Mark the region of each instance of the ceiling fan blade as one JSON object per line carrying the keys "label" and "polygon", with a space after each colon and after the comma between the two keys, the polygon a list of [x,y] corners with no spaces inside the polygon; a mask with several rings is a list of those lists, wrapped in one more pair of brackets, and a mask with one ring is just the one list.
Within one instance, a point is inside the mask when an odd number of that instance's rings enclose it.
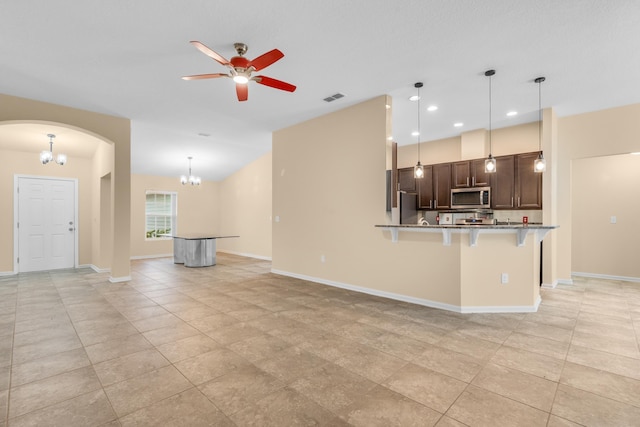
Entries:
{"label": "ceiling fan blade", "polygon": [[229,77],[229,75],[228,74],[220,73],[215,73],[213,74],[201,74],[197,75],[183,76],[182,79],[185,80],[190,80],[207,79],[223,77]]}
{"label": "ceiling fan blade", "polygon": [[249,85],[245,84],[236,83],[236,88],[237,96],[239,101],[246,101],[248,98],[248,86]]}
{"label": "ceiling fan blade", "polygon": [[231,63],[225,58],[211,49],[205,45],[198,41],[190,41],[190,43],[203,53],[221,64],[227,66]]}
{"label": "ceiling fan blade", "polygon": [[276,79],[265,76],[256,76],[251,80],[254,80],[258,83],[267,86],[286,91],[293,92],[296,90],[296,86]]}
{"label": "ceiling fan blade", "polygon": [[285,57],[283,53],[277,49],[274,49],[256,58],[249,62],[249,66],[253,66],[256,71],[258,71],[265,68],[274,63],[283,57]]}

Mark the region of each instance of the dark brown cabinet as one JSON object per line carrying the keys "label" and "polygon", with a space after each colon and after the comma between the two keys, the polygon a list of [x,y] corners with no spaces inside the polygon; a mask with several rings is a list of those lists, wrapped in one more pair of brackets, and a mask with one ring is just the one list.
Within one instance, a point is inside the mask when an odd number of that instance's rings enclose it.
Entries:
{"label": "dark brown cabinet", "polygon": [[451,205],[450,201],[451,199],[451,189],[452,163],[447,163],[445,164],[437,164],[432,166],[434,200],[434,209],[450,209]]}
{"label": "dark brown cabinet", "polygon": [[515,168],[516,172],[515,179],[515,187],[516,209],[542,209],[542,178],[543,174],[534,172],[534,161],[538,158],[539,152],[528,153],[516,155],[516,161]]}
{"label": "dark brown cabinet", "polygon": [[420,179],[416,179],[418,187],[418,209],[434,209],[434,193],[433,170],[433,165],[424,165],[424,177]]}
{"label": "dark brown cabinet", "polygon": [[533,164],[538,155],[538,152],[496,157],[496,172],[493,176],[491,181],[492,199],[492,209],[542,209],[542,174],[534,172],[533,168]]}
{"label": "dark brown cabinet", "polygon": [[491,181],[491,205],[493,209],[515,209],[515,156],[511,155],[509,156],[502,156],[496,157],[496,172],[492,174]]}
{"label": "dark brown cabinet", "polygon": [[484,168],[484,159],[475,159],[475,160],[456,162],[452,164],[452,188],[460,188],[473,187],[490,186],[490,174],[485,173]]}
{"label": "dark brown cabinet", "polygon": [[414,192],[418,191],[417,190],[416,181],[414,177],[414,170],[413,166],[408,168],[404,168],[398,169],[398,191]]}

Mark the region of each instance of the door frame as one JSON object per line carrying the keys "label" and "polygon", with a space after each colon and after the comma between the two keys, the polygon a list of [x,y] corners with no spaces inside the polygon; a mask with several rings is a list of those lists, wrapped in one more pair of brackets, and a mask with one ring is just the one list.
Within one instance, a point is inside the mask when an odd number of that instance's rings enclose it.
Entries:
{"label": "door frame", "polygon": [[14,207],[13,226],[14,241],[13,254],[13,273],[18,275],[19,271],[18,257],[19,255],[19,232],[18,228],[19,214],[19,195],[18,190],[19,180],[22,178],[64,181],[73,182],[74,186],[74,224],[75,228],[74,239],[74,268],[78,268],[78,261],[79,258],[78,245],[79,225],[78,220],[78,178],[68,178],[36,175],[14,174],[14,196],[13,203]]}

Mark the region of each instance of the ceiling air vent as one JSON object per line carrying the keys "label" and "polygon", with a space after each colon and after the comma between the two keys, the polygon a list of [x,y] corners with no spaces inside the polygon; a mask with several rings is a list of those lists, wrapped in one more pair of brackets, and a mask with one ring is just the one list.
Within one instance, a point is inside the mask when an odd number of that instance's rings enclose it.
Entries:
{"label": "ceiling air vent", "polygon": [[345,96],[346,95],[339,93],[337,93],[324,99],[325,102],[331,102],[341,98]]}

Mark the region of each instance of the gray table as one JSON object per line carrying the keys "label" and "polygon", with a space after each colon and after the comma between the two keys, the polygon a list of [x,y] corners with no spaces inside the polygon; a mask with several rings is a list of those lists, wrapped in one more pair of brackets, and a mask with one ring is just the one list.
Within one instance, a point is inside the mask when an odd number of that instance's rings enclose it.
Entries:
{"label": "gray table", "polygon": [[216,240],[222,238],[231,238],[240,236],[203,234],[195,233],[190,233],[173,236],[174,263],[179,264],[183,264],[187,267],[201,267],[212,266],[216,264]]}

